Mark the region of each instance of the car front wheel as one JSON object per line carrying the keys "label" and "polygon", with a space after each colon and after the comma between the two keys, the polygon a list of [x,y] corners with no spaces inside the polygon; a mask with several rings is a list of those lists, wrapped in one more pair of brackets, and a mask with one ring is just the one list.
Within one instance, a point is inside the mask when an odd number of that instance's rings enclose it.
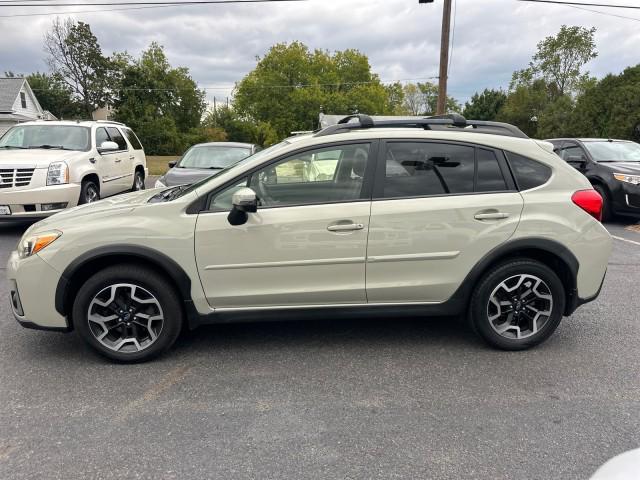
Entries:
{"label": "car front wheel", "polygon": [[481,280],[473,294],[470,307],[470,322],[472,327],[481,338],[494,347],[506,350],[522,350],[543,342],[555,331],[563,315],[565,303],[565,292],[562,282],[550,268],[535,260],[523,259],[506,262],[486,274]]}
{"label": "car front wheel", "polygon": [[102,270],[85,282],[78,292],[73,307],[72,317],[75,328],[84,340],[101,354],[111,359],[122,362],[136,362],[148,360],[162,353],[171,347],[179,335],[182,323],[182,311],[179,298],[170,284],[154,271],[140,266],[117,265]]}
{"label": "car front wheel", "polygon": [[100,195],[99,190],[97,186],[93,181],[89,180],[84,180],[81,185],[81,190],[80,195],[79,204],[85,204],[92,203],[96,201],[100,200]]}

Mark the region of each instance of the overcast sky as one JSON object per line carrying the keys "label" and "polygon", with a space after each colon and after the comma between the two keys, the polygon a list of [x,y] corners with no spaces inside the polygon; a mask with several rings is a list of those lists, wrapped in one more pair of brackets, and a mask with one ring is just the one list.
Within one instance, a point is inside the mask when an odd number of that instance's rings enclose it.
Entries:
{"label": "overcast sky", "polygon": [[[442,1],[419,5],[417,0],[312,0],[298,3],[190,6],[97,13],[77,13],[70,16],[90,24],[106,54],[125,50],[136,56],[154,40],[164,46],[172,65],[188,67],[193,77],[202,88],[206,87],[209,100],[229,96],[233,85],[254,67],[256,56],[263,56],[273,43],[300,40],[312,48],[335,50],[355,48],[368,55],[373,69],[383,81],[414,80],[437,76],[438,66]],[[468,99],[475,91],[490,87],[507,87],[513,71],[527,65],[539,40],[558,31],[562,24],[597,27],[596,41],[599,55],[588,67],[598,77],[610,72],[619,73],[624,67],[640,63],[640,11],[595,7],[591,9],[636,18],[632,20],[562,6],[524,3],[513,0],[454,0],[456,10],[449,92],[460,101]],[[0,18],[0,73],[9,70],[20,73],[46,70],[41,38],[53,20],[51,16]],[[53,7],[43,7],[37,10],[18,7],[0,8],[0,15],[53,11]],[[104,8],[87,6],[91,0],[65,10],[80,10]],[[65,9],[58,8],[62,17]],[[638,2],[626,0],[627,5]]]}

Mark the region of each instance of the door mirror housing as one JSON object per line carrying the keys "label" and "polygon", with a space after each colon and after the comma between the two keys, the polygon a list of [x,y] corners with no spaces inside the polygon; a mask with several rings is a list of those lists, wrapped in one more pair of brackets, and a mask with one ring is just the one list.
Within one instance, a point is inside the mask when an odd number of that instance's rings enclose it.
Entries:
{"label": "door mirror housing", "polygon": [[568,163],[576,168],[584,168],[586,165],[587,161],[585,157],[581,155],[579,156],[569,156],[566,161]]}
{"label": "door mirror housing", "polygon": [[244,187],[240,189],[233,194],[232,199],[232,209],[228,216],[228,220],[230,224],[236,226],[245,224],[248,219],[248,213],[254,213],[257,211],[258,201],[256,193],[252,189]]}
{"label": "door mirror housing", "polygon": [[97,149],[99,153],[105,153],[119,150],[119,147],[117,143],[112,141],[105,141],[101,143],[101,144]]}
{"label": "door mirror housing", "polygon": [[169,161],[168,163],[168,167],[170,168],[174,168],[176,166],[177,162],[177,160],[173,160],[175,161]]}

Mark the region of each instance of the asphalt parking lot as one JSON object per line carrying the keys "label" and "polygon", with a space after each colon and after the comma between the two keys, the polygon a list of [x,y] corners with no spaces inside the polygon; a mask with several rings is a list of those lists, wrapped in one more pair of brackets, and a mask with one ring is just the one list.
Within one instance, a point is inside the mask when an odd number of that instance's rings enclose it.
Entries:
{"label": "asphalt parking lot", "polygon": [[[640,335],[638,286],[640,282],[640,235],[619,223],[607,226],[617,238],[600,300],[582,307],[571,319],[565,319],[554,336],[542,346],[526,352],[508,353],[487,349],[455,320],[334,321],[206,326],[181,338],[171,353],[154,362],[130,366],[113,364],[92,353],[76,335],[23,330],[12,318],[5,281],[0,281],[0,364],[0,479],[144,478],[165,479],[302,478],[584,479],[611,456],[640,446]],[[0,225],[0,271],[25,227]]]}

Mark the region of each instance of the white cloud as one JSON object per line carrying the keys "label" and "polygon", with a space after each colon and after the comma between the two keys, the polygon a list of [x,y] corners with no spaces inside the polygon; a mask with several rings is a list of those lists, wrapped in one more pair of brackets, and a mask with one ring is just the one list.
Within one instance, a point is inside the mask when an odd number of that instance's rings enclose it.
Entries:
{"label": "white cloud", "polygon": [[[442,1],[419,6],[418,0],[312,0],[307,2],[291,3],[183,7],[72,15],[77,19],[90,23],[105,52],[126,50],[136,56],[154,40],[163,45],[173,66],[186,66],[200,86],[222,86],[226,88],[208,90],[208,96],[222,98],[230,94],[230,86],[253,68],[256,56],[264,55],[271,45],[277,42],[300,40],[310,47],[331,50],[356,48],[369,56],[373,68],[383,80],[414,79],[437,75]],[[596,39],[600,55],[588,68],[598,76],[618,71],[639,61],[640,30],[638,22],[602,15],[564,6],[527,4],[509,0],[457,0],[455,37],[449,87],[450,93],[461,100],[486,87],[507,87],[513,70],[526,66],[540,39],[558,31],[562,24],[598,27]],[[43,62],[42,37],[52,19],[45,17],[0,18],[0,69],[26,73],[47,68]],[[25,13],[25,8],[2,8],[1,13]],[[73,10],[89,8],[85,2]],[[634,16],[627,11],[614,13]]]}

